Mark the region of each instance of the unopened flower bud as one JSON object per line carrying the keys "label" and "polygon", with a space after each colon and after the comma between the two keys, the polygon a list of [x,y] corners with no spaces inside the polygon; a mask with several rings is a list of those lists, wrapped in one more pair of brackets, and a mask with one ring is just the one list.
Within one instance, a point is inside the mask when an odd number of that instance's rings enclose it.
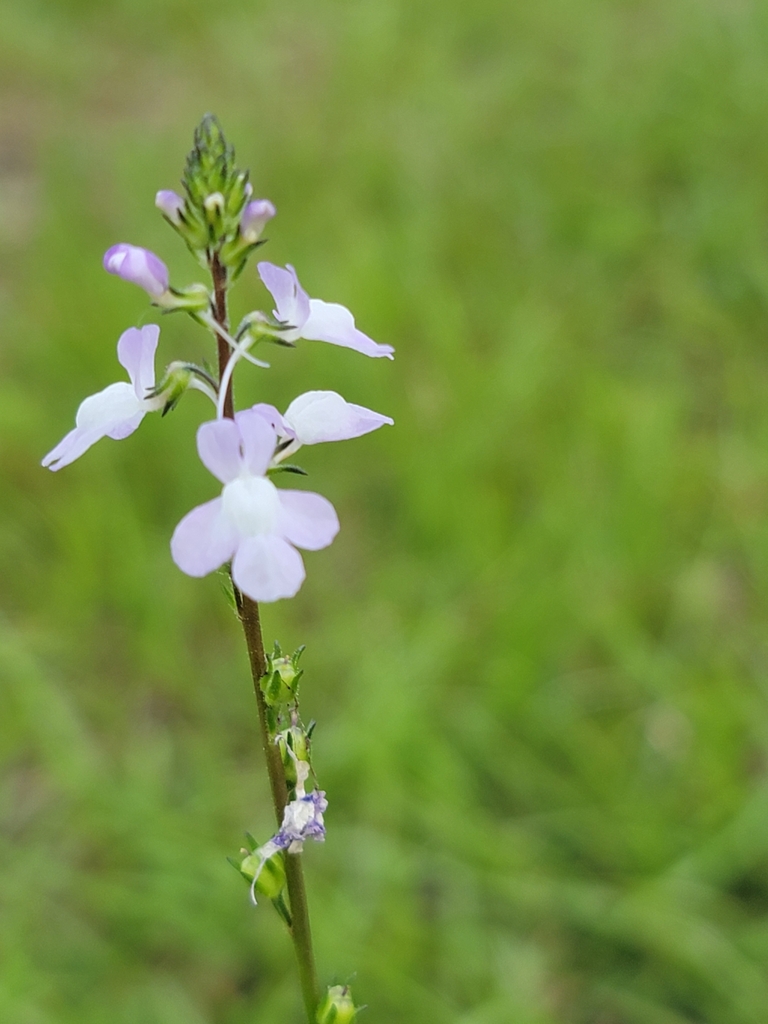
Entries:
{"label": "unopened flower bud", "polygon": [[303,672],[297,665],[304,649],[303,645],[290,656],[283,655],[279,644],[275,642],[274,651],[271,655],[267,655],[267,671],[261,681],[261,687],[268,704],[272,706],[282,703],[287,703],[295,699],[298,691],[298,684]]}
{"label": "unopened flower bud", "polygon": [[298,780],[297,761],[310,763],[309,738],[306,731],[298,724],[294,724],[289,728],[284,730],[277,735],[276,739],[285,771],[286,780],[291,787],[295,786]]}
{"label": "unopened flower bud", "polygon": [[146,400],[151,403],[154,408],[161,409],[164,415],[174,408],[188,389],[192,388],[203,392],[215,402],[216,398],[216,382],[209,373],[200,367],[188,362],[175,361],[168,365],[164,375],[157,385],[146,395]]}
{"label": "unopened flower bud", "polygon": [[175,226],[180,226],[182,219],[182,215],[185,208],[185,199],[173,190],[161,190],[157,192],[155,199],[155,205],[168,220]]}
{"label": "unopened flower bud", "polygon": [[253,189],[249,181],[247,172],[240,172],[236,176],[231,184],[229,189],[226,194],[226,210],[228,218],[232,216],[239,216],[244,206],[251,197]]}
{"label": "unopened flower bud", "polygon": [[279,850],[265,860],[256,852],[246,854],[239,862],[231,861],[255,890],[271,900],[277,899],[285,886],[286,880],[282,854]]}
{"label": "unopened flower bud", "polygon": [[240,233],[245,242],[250,245],[255,244],[259,239],[267,222],[275,216],[277,210],[268,199],[259,199],[248,203],[243,212],[240,223]]}
{"label": "unopened flower bud", "polygon": [[210,309],[211,299],[208,288],[203,283],[195,283],[182,290],[171,289],[156,303],[169,310],[181,310],[193,313],[201,313]]}
{"label": "unopened flower bud", "polygon": [[317,1024],[349,1024],[354,1019],[358,1012],[352,1000],[350,988],[346,986],[337,985],[329,987],[325,996],[318,1007],[316,1015]]}
{"label": "unopened flower bud", "polygon": [[103,265],[105,270],[141,287],[155,300],[164,296],[169,287],[169,275],[168,268],[161,259],[149,250],[126,243],[119,243],[108,249],[103,258]]}
{"label": "unopened flower bud", "polygon": [[209,220],[213,223],[220,218],[225,206],[225,200],[222,192],[215,192],[208,195],[204,201],[204,207]]}

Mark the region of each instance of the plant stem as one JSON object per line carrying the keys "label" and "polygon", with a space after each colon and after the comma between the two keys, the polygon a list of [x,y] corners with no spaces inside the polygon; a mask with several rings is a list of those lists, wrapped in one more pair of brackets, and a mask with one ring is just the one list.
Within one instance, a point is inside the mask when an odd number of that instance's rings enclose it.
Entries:
{"label": "plant stem", "polygon": [[[282,761],[278,747],[270,738],[266,715],[266,705],[259,681],[267,669],[261,630],[258,605],[235,588],[236,599],[246,641],[254,684],[263,744],[278,827],[282,822],[283,812],[288,800],[288,790]],[[292,925],[289,929],[297,958],[301,988],[308,1019],[313,1024],[318,1001],[318,985],[312,945],[311,929],[301,855],[285,852],[284,859]]]}
{"label": "plant stem", "polygon": [[[237,589],[233,582],[235,599],[246,642],[257,704],[259,720],[273,803],[278,826],[282,825],[283,815],[289,797],[283,764],[278,747],[272,740],[268,726],[266,705],[260,682],[267,668],[258,604]],[[289,928],[297,959],[301,989],[309,1024],[314,1024],[319,994],[301,855],[285,852],[284,856],[287,886],[292,924]],[[214,286],[214,316],[218,324],[228,331],[227,304],[227,275],[216,254],[211,257],[210,267]],[[223,375],[230,353],[228,343],[217,334],[219,378]],[[230,382],[223,407],[224,417],[234,418],[233,390]]]}

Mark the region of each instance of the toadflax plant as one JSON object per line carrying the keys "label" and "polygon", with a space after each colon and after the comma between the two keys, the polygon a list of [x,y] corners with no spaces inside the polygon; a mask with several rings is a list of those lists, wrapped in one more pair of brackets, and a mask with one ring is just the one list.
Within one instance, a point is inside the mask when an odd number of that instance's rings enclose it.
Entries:
{"label": "toadflax plant", "polygon": [[268,199],[253,199],[247,172],[239,170],[217,120],[208,114],[197,128],[183,177],[183,195],[166,189],[157,193],[156,206],[210,276],[211,284],[195,283],[180,290],[171,285],[167,266],[155,253],[128,243],[115,244],[104,254],[104,270],[144,289],[162,312],[182,311],[215,335],[217,373],[183,360],[171,362],[157,381],[154,363],[161,329],[153,324],[124,331],[117,344],[117,359],[128,375],[84,400],[77,411],[74,428],[44,457],[42,464],[55,472],[71,463],[102,438],[124,439],[136,430],[147,413],[171,411],[189,389],[201,392],[214,404],[214,416],[197,430],[197,450],[202,463],[219,482],[221,491],[187,513],[177,526],[170,541],[172,559],[183,572],[198,578],[227,565],[249,655],[277,827],[275,834],[261,845],[247,835],[248,844],[232,862],[249,884],[253,904],[258,893],[270,899],[288,929],[297,957],[303,998],[309,1024],[348,1024],[358,1013],[347,986],[332,986],[321,994],[316,976],[301,855],[305,841],[325,839],[326,794],[317,787],[311,753],[311,728],[303,725],[299,710],[300,650],[285,656],[276,642],[272,654],[265,653],[258,604],[295,596],[306,575],[300,551],[328,547],[340,528],[336,512],[329,500],[311,491],[277,487],[273,481],[280,472],[303,473],[291,460],[302,446],[357,437],[393,422],[389,417],[349,402],[333,391],[310,391],[295,398],[283,413],[266,402],[235,412],[232,383],[234,371],[243,360],[263,369],[269,365],[254,355],[256,347],[270,342],[294,348],[299,340],[327,342],[372,357],[393,358],[391,346],[378,344],[357,328],[349,309],[307,296],[294,269],[259,261],[257,271],[273,302],[272,312],[252,311],[230,332],[227,292],[264,240],[261,233],[277,211]]}

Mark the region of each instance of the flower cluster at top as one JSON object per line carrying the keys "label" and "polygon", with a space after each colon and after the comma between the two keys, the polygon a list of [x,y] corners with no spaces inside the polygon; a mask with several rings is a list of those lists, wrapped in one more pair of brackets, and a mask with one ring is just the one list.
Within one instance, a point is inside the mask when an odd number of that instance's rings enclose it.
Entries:
{"label": "flower cluster at top", "polygon": [[[300,340],[325,342],[373,357],[393,358],[392,346],[378,344],[356,327],[354,317],[344,306],[308,297],[292,266],[280,267],[266,261],[257,263],[258,275],[273,299],[273,310],[249,312],[231,336],[221,311],[222,297],[244,268],[250,255],[263,244],[262,231],[277,212],[269,199],[253,199],[248,174],[235,168],[233,153],[215,119],[207,116],[198,128],[183,179],[184,196],[169,190],[158,191],[155,204],[201,265],[212,271],[214,289],[198,282],[180,290],[171,286],[167,265],[152,251],[125,242],[113,246],[104,254],[104,270],[142,288],[162,312],[181,311],[213,332],[219,346],[227,345],[229,354],[217,377],[191,362],[172,361],[158,382],[154,373],[160,330],[156,324],[125,330],[117,344],[117,359],[129,376],[84,399],[77,411],[74,428],[43,458],[42,465],[56,471],[72,463],[101,438],[125,439],[137,429],[147,413],[172,409],[189,389],[204,393],[216,407],[216,418],[199,426],[196,445],[201,462],[223,484],[220,495],[190,511],[178,524],[171,540],[172,558],[185,574],[203,576],[230,562],[234,585],[254,601],[273,601],[295,595],[306,576],[299,549],[316,550],[329,546],[340,526],[331,502],[310,491],[277,488],[270,477],[282,470],[304,472],[285,461],[302,446],[358,437],[393,421],[389,417],[351,403],[332,391],[310,391],[295,398],[282,415],[273,405],[261,403],[233,415],[229,404],[233,372],[242,359],[263,368],[269,365],[253,355],[255,345],[270,342],[294,348]],[[282,834],[291,835],[288,822]]]}

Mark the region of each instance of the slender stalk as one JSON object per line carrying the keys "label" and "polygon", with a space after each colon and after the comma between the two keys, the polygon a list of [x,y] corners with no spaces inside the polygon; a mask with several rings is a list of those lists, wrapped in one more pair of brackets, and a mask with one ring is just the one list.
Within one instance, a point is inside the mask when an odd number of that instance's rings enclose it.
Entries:
{"label": "slender stalk", "polygon": [[[235,589],[238,607],[246,641],[254,684],[263,744],[278,827],[282,822],[283,812],[288,800],[288,792],[282,760],[277,745],[270,741],[266,715],[266,705],[259,681],[266,671],[266,662],[257,603]],[[289,929],[296,954],[303,998],[309,1023],[314,1024],[318,998],[318,985],[312,945],[311,929],[301,855],[284,853],[284,859],[292,925]]]}
{"label": "slender stalk", "polygon": [[[273,803],[278,826],[282,825],[283,815],[289,797],[283,764],[278,747],[271,740],[267,720],[266,705],[260,682],[267,668],[258,604],[240,592],[233,582],[235,598],[246,641],[258,711],[259,720]],[[314,1024],[319,994],[301,855],[284,853],[287,886],[292,924],[289,928],[297,959],[301,989],[309,1024]],[[214,253],[210,265],[214,288],[214,316],[217,323],[228,332],[227,303],[226,299],[227,283],[226,271]],[[227,341],[217,334],[219,378],[221,382],[231,353]],[[223,406],[223,416],[234,418],[234,399],[231,379],[227,383]]]}

